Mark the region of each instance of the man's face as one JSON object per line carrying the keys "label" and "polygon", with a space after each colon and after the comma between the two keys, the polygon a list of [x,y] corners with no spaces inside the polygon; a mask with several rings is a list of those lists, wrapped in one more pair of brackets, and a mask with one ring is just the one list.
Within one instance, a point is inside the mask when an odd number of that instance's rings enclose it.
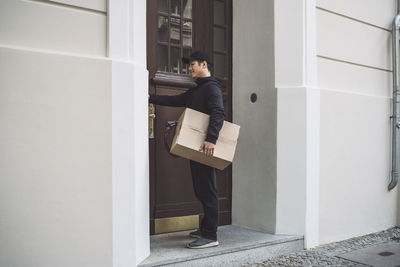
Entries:
{"label": "man's face", "polygon": [[191,61],[189,65],[189,71],[191,74],[192,78],[197,79],[195,78],[204,77],[204,73],[207,68],[205,65],[205,62],[200,63],[200,65],[198,61]]}

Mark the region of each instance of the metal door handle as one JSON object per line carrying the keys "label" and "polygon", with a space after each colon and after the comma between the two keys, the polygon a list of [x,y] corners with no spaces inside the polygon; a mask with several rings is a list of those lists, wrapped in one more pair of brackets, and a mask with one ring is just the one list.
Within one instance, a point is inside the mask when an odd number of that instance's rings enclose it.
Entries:
{"label": "metal door handle", "polygon": [[154,120],[156,116],[155,113],[155,108],[153,104],[149,104],[149,139],[154,139]]}

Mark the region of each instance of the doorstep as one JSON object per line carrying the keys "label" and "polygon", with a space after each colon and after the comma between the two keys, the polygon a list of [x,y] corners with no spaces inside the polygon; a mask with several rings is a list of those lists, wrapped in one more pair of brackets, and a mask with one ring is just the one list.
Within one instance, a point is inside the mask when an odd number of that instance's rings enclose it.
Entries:
{"label": "doorstep", "polygon": [[193,239],[188,236],[190,231],[185,231],[151,236],[150,240],[151,246],[151,251],[150,256],[139,265],[139,267],[158,266],[166,266],[170,265],[177,266],[240,266],[247,263],[252,263],[274,257],[299,251],[304,248],[303,236],[287,235],[276,235],[264,233],[232,225],[218,227],[218,240],[220,245],[217,247],[202,249],[189,249],[184,246]]}

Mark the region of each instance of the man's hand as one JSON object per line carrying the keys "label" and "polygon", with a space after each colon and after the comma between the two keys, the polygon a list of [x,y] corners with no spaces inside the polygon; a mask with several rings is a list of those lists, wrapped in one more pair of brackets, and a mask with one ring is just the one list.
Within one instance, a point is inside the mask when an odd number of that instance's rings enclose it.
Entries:
{"label": "man's hand", "polygon": [[204,152],[207,156],[212,157],[214,152],[214,146],[216,146],[212,143],[207,141],[204,141],[204,142],[201,146],[199,150],[199,151]]}

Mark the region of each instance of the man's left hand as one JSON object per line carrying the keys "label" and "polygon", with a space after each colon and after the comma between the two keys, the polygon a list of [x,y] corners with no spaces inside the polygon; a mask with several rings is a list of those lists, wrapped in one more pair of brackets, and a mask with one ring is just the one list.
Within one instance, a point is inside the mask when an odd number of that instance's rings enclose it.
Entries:
{"label": "man's left hand", "polygon": [[207,141],[204,141],[204,142],[201,146],[199,150],[199,151],[204,152],[207,156],[211,157],[213,156],[215,144],[212,143]]}

